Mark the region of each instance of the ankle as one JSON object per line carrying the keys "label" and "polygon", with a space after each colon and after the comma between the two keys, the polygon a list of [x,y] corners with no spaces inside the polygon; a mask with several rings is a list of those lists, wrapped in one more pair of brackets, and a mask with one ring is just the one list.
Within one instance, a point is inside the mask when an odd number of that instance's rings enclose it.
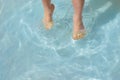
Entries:
{"label": "ankle", "polygon": [[44,15],[51,15],[51,10],[49,9],[45,9],[44,11]]}
{"label": "ankle", "polygon": [[83,23],[82,19],[78,18],[74,18],[73,21],[74,25],[83,25]]}

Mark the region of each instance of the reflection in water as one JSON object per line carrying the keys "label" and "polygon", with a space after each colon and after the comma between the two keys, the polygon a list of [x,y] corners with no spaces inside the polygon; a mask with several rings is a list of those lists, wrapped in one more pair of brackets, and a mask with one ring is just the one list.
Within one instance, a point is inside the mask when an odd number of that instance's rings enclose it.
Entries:
{"label": "reflection in water", "polygon": [[67,0],[51,0],[56,4],[56,8],[55,12],[54,17],[55,24],[52,30],[48,31],[45,30],[42,23],[43,9],[41,4],[41,0],[0,0],[0,80],[118,80],[120,79],[119,75],[120,75],[119,71],[120,61],[120,49],[119,51],[120,43],[120,39],[119,35],[120,27],[119,28],[120,15],[119,0],[100,0],[102,1],[96,0],[86,0],[86,1],[83,13],[83,18],[84,24],[88,32],[87,36],[84,39],[77,41],[72,40],[71,36],[72,34],[72,17],[73,11],[71,2]]}

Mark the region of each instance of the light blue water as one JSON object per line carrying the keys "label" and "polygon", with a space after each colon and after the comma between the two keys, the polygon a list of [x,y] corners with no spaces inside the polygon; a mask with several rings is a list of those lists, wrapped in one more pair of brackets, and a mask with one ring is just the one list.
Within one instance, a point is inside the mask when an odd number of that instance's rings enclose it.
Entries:
{"label": "light blue water", "polygon": [[72,15],[73,11],[71,3],[71,0],[52,0],[56,4],[56,8],[55,12],[54,17],[55,24],[52,30],[48,31],[45,30],[41,22],[43,14],[43,9],[41,4],[41,0],[0,0],[0,80],[120,80],[120,33],[119,35],[120,29],[120,9],[119,0],[86,0],[84,8],[83,16],[83,20],[86,28],[88,32],[87,36],[84,39],[77,41],[72,40],[71,36],[72,34]]}

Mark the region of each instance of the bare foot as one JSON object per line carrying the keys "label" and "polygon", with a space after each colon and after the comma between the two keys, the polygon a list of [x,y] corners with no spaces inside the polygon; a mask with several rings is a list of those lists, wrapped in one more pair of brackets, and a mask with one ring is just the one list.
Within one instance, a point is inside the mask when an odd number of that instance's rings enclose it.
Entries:
{"label": "bare foot", "polygon": [[76,40],[81,39],[85,36],[86,32],[83,24],[82,19],[78,18],[79,17],[74,17],[74,24],[73,28],[74,26],[73,31],[73,39]]}
{"label": "bare foot", "polygon": [[45,11],[43,21],[44,25],[47,30],[50,30],[51,29],[53,25],[53,21],[52,17],[54,10],[55,7],[54,4],[51,4],[49,9]]}

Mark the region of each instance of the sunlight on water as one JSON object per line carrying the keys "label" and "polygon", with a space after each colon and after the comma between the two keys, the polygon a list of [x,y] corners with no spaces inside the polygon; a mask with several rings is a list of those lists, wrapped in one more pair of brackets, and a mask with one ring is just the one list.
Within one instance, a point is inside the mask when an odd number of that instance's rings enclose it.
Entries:
{"label": "sunlight on water", "polygon": [[72,38],[72,31],[73,27],[72,19],[73,9],[72,5],[71,0],[51,0],[56,6],[55,12],[53,17],[54,21],[54,25],[51,31],[47,31],[44,27],[42,22],[43,14],[43,9],[42,5],[41,0],[0,0],[0,80],[120,80],[120,48],[120,38],[119,34],[120,30],[120,17],[119,0],[100,0],[102,1],[96,0],[86,0],[83,12],[83,22],[87,31],[87,34],[85,38],[75,42]]}

